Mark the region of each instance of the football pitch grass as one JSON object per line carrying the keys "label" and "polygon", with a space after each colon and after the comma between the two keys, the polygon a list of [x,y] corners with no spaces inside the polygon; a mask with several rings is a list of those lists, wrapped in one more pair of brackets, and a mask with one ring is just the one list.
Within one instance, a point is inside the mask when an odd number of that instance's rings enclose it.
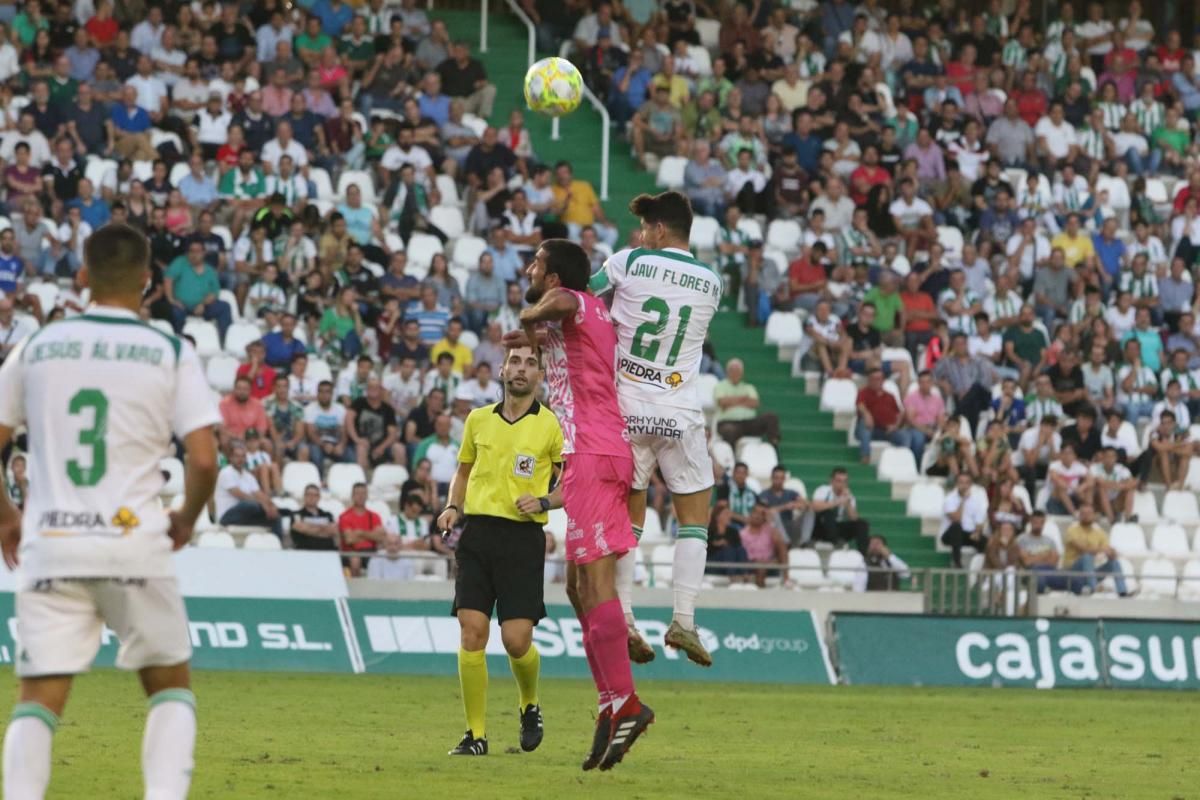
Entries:
{"label": "football pitch grass", "polygon": [[[546,740],[535,754],[518,753],[515,687],[508,671],[492,670],[488,734],[491,754],[484,758],[450,758],[445,753],[463,733],[457,680],[447,677],[298,675],[206,672],[194,676],[200,722],[192,798],[403,798],[468,800],[494,798],[788,798],[1200,798],[1196,695],[1161,692],[989,690],[710,684],[646,682],[641,690],[659,718],[622,764],[610,773],[582,773],[578,765],[591,738],[593,693],[584,681],[543,680],[541,699],[546,717]],[[52,798],[138,798],[141,791],[139,757],[145,704],[134,676],[105,669],[79,678],[55,741]],[[16,680],[9,669],[0,673],[0,687],[12,698]]]}

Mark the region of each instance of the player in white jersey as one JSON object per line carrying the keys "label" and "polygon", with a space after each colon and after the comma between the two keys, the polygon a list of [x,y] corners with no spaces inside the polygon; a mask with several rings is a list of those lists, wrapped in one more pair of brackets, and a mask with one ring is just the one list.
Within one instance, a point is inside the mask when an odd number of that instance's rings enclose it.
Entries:
{"label": "player in white jersey", "polygon": [[[17,346],[0,369],[0,449],[25,425],[32,457],[30,487],[23,516],[0,491],[0,549],[7,565],[16,571],[16,668],[21,693],[4,738],[3,787],[5,800],[42,799],[50,779],[52,737],[75,675],[91,668],[106,623],[120,638],[117,666],[137,671],[150,702],[142,750],[145,797],[164,800],[187,797],[196,732],[195,701],[189,686],[190,637],[184,605],[174,574],[171,553],[189,542],[194,524],[216,484],[217,462],[214,427],[221,420],[195,351],[187,344],[138,320],[143,290],[150,279],[148,242],[142,234],[122,224],[100,229],[86,242],[80,280],[92,290],[93,304],[84,314],[48,325]],[[184,503],[179,512],[165,513],[157,496],[163,484],[159,463],[175,435],[184,441],[188,459]]]}
{"label": "player in white jersey", "polygon": [[[693,215],[688,197],[670,190],[656,196],[640,195],[631,202],[630,211],[641,220],[642,248],[621,250],[610,257],[592,281],[595,292],[613,291],[611,314],[618,333],[617,394],[630,436],[636,466],[629,506],[636,536],[640,537],[646,514],[646,491],[657,464],[670,491],[679,526],[673,570],[674,617],[663,642],[684,651],[693,662],[707,667],[713,662],[695,630],[695,603],[703,577],[707,555],[707,533],[713,473],[697,380],[708,328],[720,302],[722,280],[715,270],[692,256],[688,244]],[[635,559],[630,554],[618,561],[618,590],[628,622],[630,655],[639,664],[653,659],[654,652],[634,628],[631,598]]]}

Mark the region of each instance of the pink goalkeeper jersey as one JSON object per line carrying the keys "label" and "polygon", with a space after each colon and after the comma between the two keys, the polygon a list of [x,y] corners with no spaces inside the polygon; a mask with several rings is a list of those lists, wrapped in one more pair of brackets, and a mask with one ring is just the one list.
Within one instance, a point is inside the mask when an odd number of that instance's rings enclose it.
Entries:
{"label": "pink goalkeeper jersey", "polygon": [[631,457],[628,434],[619,407],[615,386],[616,333],[604,303],[587,293],[567,290],[576,297],[579,307],[575,316],[547,325],[546,362],[550,405],[559,418],[564,434],[563,454],[581,453]]}

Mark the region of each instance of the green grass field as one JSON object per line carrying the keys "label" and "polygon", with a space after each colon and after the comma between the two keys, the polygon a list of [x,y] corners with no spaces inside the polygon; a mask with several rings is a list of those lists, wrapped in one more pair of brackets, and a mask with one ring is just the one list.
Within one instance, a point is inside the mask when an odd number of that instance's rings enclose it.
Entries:
{"label": "green grass field", "polygon": [[[1200,796],[1196,714],[1200,707],[1194,695],[1141,692],[841,688],[647,683],[642,690],[659,719],[622,764],[609,774],[582,773],[577,766],[590,739],[592,692],[583,681],[550,680],[542,685],[548,737],[535,754],[509,753],[516,744],[515,690],[510,675],[493,670],[488,758],[451,760],[445,753],[463,731],[456,681],[450,678],[202,673],[195,678],[200,724],[193,798],[539,798],[564,796],[598,798],[891,798],[1192,798]],[[81,677],[56,738],[51,798],[133,798],[141,796],[139,753],[145,707],[134,678],[111,670]],[[0,685],[11,694],[16,680],[5,670]]]}

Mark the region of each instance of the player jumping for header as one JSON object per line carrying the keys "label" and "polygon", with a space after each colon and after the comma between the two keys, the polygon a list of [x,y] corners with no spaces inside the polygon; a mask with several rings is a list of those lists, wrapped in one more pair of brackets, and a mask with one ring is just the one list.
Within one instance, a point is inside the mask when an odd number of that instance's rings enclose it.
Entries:
{"label": "player jumping for header", "polygon": [[582,247],[565,240],[547,240],[541,244],[527,270],[530,284],[526,299],[533,304],[519,315],[525,331],[506,335],[507,345],[538,342],[539,325],[545,330],[546,373],[550,384],[550,404],[559,417],[563,429],[565,468],[561,490],[567,521],[568,595],[581,622],[586,655],[599,693],[599,713],[591,751],[583,764],[583,769],[609,769],[619,763],[634,742],[654,720],[654,713],[635,693],[627,644],[627,631],[615,585],[616,560],[637,546],[626,505],[634,468],[625,426],[619,411],[615,387],[616,335],[604,304],[586,292],[591,263]]}
{"label": "player jumping for header", "polygon": [[[693,257],[687,248],[693,215],[689,200],[678,192],[670,191],[654,196],[641,194],[630,203],[630,211],[641,220],[642,248],[622,250],[612,255],[592,279],[593,292],[613,291],[611,314],[618,333],[617,389],[621,410],[631,437],[635,471],[629,507],[636,537],[640,538],[646,515],[646,491],[656,463],[670,491],[679,526],[673,565],[674,615],[663,643],[684,651],[692,662],[709,667],[712,661],[695,628],[695,602],[701,586],[707,555],[707,533],[713,473],[697,379],[708,327],[719,306],[722,279],[711,267]],[[617,587],[627,622],[630,657],[641,664],[654,659],[654,652],[635,629],[632,611],[633,557],[625,556],[617,564]]]}

